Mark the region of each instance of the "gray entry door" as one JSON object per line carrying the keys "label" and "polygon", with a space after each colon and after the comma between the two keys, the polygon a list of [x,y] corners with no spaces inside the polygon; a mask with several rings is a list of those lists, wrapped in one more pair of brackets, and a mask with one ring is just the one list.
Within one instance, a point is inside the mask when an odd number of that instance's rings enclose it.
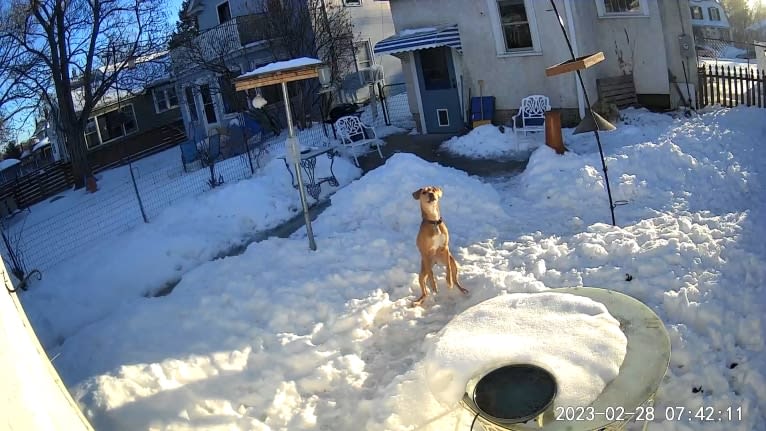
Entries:
{"label": "gray entry door", "polygon": [[415,51],[415,58],[426,127],[428,133],[456,133],[464,128],[462,111],[460,106],[458,90],[459,86],[456,78],[451,49],[447,47],[440,47]]}

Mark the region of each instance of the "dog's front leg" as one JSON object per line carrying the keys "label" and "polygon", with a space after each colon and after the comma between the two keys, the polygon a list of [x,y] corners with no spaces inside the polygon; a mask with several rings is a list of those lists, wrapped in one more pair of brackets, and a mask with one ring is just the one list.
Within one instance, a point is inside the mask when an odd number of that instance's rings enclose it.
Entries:
{"label": "dog's front leg", "polygon": [[428,276],[429,271],[424,260],[421,260],[421,267],[419,275],[419,285],[421,289],[421,296],[417,300],[413,301],[412,306],[419,306],[424,301],[427,296],[426,279]]}
{"label": "dog's front leg", "polygon": [[451,274],[455,284],[458,288],[463,294],[468,294],[468,290],[462,287],[459,282],[458,277],[458,269],[457,264],[453,256],[450,253],[448,260],[449,264],[448,266],[448,270]]}

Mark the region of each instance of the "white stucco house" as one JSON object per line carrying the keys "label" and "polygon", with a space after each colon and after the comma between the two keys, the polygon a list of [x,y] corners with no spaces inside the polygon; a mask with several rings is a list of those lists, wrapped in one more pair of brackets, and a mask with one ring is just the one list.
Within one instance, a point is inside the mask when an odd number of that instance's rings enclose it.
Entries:
{"label": "white stucco house", "polygon": [[695,39],[700,43],[703,38],[712,39],[730,40],[730,24],[724,8],[717,0],[689,0],[692,23]]}
{"label": "white stucco house", "polygon": [[[264,13],[264,0],[192,0],[186,12],[196,19],[199,31],[194,46],[201,47],[195,56],[213,59],[219,63],[222,58],[235,76],[276,60],[265,42],[257,39],[256,27],[268,17]],[[370,94],[365,83],[366,71],[376,64],[382,66],[387,82],[402,82],[401,61],[389,56],[382,57],[373,55],[372,47],[380,40],[394,33],[393,24],[388,1],[372,0],[325,0],[324,5],[346,8],[354,27],[355,63],[353,70],[349,71],[338,93],[343,101],[361,102]],[[244,96],[233,91],[233,83],[227,82],[216,71],[188,63],[189,53],[184,54],[181,48],[172,51],[174,73],[178,81],[178,92],[184,122],[188,125],[191,121],[202,124],[207,130],[226,124],[236,115],[234,98]],[[272,97],[266,96],[266,100],[281,100],[281,96],[275,93]]]}
{"label": "white stucco house", "polygon": [[[573,124],[584,114],[585,104],[574,73],[546,77],[545,69],[571,58],[556,15],[547,0],[390,0],[396,34],[375,45],[375,54],[396,56],[402,60],[404,77],[407,84],[410,108],[419,130],[428,133],[452,133],[462,129],[467,116],[469,96],[479,96],[481,80],[483,96],[495,96],[495,123],[508,124],[523,97],[534,94],[548,95],[553,108],[561,110],[564,124]],[[653,0],[554,0],[572,42],[575,57],[602,51],[607,59],[582,73],[592,103],[597,99],[596,79],[602,78],[632,76],[639,103],[658,108],[670,108],[679,102],[670,78],[671,73],[677,82],[689,81],[692,90],[696,81],[696,57],[692,33],[689,0],[669,1]]]}

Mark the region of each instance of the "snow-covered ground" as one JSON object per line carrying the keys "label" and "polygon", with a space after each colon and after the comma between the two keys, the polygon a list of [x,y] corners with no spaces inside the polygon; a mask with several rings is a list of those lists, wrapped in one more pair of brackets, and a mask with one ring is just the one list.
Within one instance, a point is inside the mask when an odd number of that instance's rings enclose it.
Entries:
{"label": "snow-covered ground", "polygon": [[[24,302],[62,377],[97,429],[413,430],[467,429],[471,418],[460,408],[439,403],[445,394],[426,385],[427,353],[449,321],[471,307],[506,293],[533,293],[564,286],[604,287],[627,293],[649,305],[664,320],[672,341],[672,361],[656,398],[656,412],[677,406],[743,409],[740,422],[663,421],[660,412],[651,430],[766,430],[766,359],[763,322],[766,275],[764,154],[760,147],[766,138],[766,110],[742,108],[712,110],[690,120],[633,110],[626,111],[617,131],[602,134],[614,199],[627,203],[616,208],[617,226],[611,226],[601,164],[592,134],[564,135],[569,152],[560,156],[544,145],[534,151],[522,175],[486,181],[406,154],[395,154],[386,164],[339,190],[314,225],[319,250],[310,252],[302,230],[289,239],[274,238],[250,245],[242,255],[209,261],[218,249],[237,243],[242,236],[292,214],[298,195],[284,180],[284,166],[268,166],[263,176],[233,184],[170,208],[160,216],[164,222],[136,229],[62,268],[23,294]],[[429,183],[443,187],[442,216],[449,226],[452,250],[461,266],[461,283],[472,292],[467,297],[445,288],[442,270],[435,271],[442,290],[422,307],[409,307],[417,289],[419,258],[414,242],[421,214],[410,193]],[[169,296],[146,299],[143,294],[178,276],[181,280]]]}

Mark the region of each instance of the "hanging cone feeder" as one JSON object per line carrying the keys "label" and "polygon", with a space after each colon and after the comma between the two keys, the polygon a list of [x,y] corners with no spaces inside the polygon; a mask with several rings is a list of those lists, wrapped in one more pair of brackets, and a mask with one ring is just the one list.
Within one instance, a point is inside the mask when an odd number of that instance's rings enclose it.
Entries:
{"label": "hanging cone feeder", "polygon": [[616,127],[597,113],[591,109],[589,115],[586,114],[576,128],[573,134],[578,134],[597,131],[612,131],[616,129]]}

